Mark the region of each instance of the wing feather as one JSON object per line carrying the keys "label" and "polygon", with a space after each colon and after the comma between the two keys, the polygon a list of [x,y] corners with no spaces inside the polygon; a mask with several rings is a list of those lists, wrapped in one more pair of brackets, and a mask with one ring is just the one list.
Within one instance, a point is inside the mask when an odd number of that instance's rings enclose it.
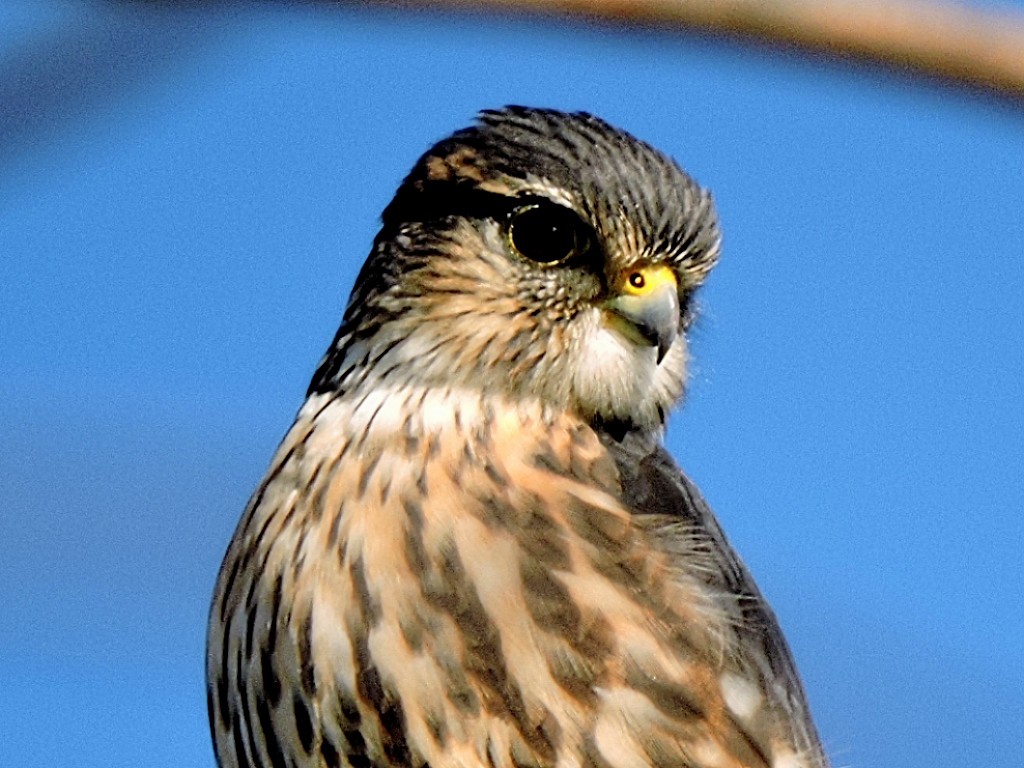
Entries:
{"label": "wing feather", "polygon": [[655,435],[631,431],[620,436],[603,433],[602,440],[614,458],[619,471],[625,503],[643,526],[666,537],[686,538],[686,546],[674,546],[672,541],[665,541],[666,547],[683,551],[699,550],[702,556],[694,569],[712,588],[734,596],[738,615],[735,627],[739,655],[755,664],[768,694],[788,713],[795,742],[812,763],[824,768],[828,765],[791,652],[773,612],[743,562],[728,541],[716,517],[696,486],[682,471]]}

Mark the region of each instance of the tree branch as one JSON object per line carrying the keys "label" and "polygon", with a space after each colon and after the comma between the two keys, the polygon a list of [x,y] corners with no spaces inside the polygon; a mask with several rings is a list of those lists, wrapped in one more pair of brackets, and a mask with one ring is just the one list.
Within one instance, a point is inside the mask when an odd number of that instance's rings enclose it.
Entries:
{"label": "tree branch", "polygon": [[583,18],[665,28],[686,29],[798,49],[844,59],[852,59],[995,94],[1024,105],[1024,14],[1009,12],[984,11],[940,0],[739,0],[383,0],[388,5],[450,7]]}

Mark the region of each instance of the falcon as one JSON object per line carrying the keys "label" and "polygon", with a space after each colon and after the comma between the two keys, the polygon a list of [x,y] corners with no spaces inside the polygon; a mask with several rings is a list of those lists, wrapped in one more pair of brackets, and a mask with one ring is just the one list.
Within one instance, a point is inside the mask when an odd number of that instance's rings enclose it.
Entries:
{"label": "falcon", "polygon": [[211,611],[207,658],[208,710],[220,768],[826,768],[826,762],[792,658],[775,618],[705,502],[662,445],[666,417],[683,394],[695,293],[719,258],[720,235],[711,197],[666,155],[589,114],[510,107],[481,113],[475,124],[439,142],[420,158],[382,215],[382,226],[356,282],[339,330],[315,373],[305,401],[241,519],[219,574]]}

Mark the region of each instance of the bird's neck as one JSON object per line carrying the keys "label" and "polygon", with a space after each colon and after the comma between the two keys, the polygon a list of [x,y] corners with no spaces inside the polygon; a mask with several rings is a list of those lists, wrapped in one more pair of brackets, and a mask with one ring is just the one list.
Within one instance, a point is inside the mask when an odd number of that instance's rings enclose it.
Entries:
{"label": "bird's neck", "polygon": [[583,423],[571,414],[559,413],[536,398],[512,398],[499,393],[489,393],[466,387],[443,387],[412,383],[375,383],[351,388],[342,392],[315,394],[308,399],[299,413],[296,424],[308,423],[319,430],[329,430],[339,442],[381,447],[400,442],[439,440],[448,437],[460,439],[483,439],[497,427],[496,422],[514,420],[523,431],[534,433],[549,431],[556,422]]}

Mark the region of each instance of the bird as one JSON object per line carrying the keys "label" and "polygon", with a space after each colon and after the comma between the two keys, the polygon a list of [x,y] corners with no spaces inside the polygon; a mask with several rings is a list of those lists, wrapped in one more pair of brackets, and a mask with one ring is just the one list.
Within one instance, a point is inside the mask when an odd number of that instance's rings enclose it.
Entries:
{"label": "bird", "polygon": [[775,616],[701,494],[664,447],[665,420],[684,396],[689,358],[687,337],[698,314],[697,292],[720,257],[721,236],[712,196],[665,153],[588,113],[512,106],[488,111],[425,151],[383,211],[379,233],[356,280],[336,335],[317,367],[304,402],[241,518],[219,571],[210,613],[206,660],[208,712],[217,763],[223,768],[825,768],[828,763],[792,656]]}

